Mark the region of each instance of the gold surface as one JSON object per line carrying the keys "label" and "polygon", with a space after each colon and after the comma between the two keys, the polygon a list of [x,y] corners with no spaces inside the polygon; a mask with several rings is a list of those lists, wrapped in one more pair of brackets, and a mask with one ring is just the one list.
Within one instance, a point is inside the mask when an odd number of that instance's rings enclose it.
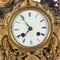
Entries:
{"label": "gold surface", "polygon": [[14,1],[12,0],[0,0],[0,7],[5,7],[12,3]]}
{"label": "gold surface", "polygon": [[[29,1],[25,0],[22,2],[20,2],[14,6],[12,11],[8,12],[3,19],[0,19],[0,60],[36,60],[34,59],[39,60],[60,60],[60,18],[53,15],[55,14],[51,12],[52,11],[46,10],[44,6],[38,3],[31,1],[33,0],[27,0]],[[38,11],[39,9],[48,16],[48,17],[51,22],[52,26],[52,31],[50,36],[48,40],[46,40],[47,42],[43,45],[40,46],[42,47],[39,46],[38,50],[36,46],[35,48],[36,48],[35,52],[34,50],[30,50],[26,51],[27,47],[26,49],[22,48],[19,48],[21,47],[16,44],[16,41],[13,40],[9,33],[10,33],[9,29],[10,31],[9,26],[11,25],[9,25],[11,21],[11,20],[16,16],[14,15],[19,13],[20,10],[21,12],[21,8],[23,10],[24,9],[30,7],[28,6],[35,8],[37,8]],[[4,0],[0,0],[2,1]]]}
{"label": "gold surface", "polygon": [[[9,21],[9,34],[11,37],[13,41],[12,42],[16,43],[18,46],[24,50],[25,49],[25,50],[36,50],[36,49],[39,49],[41,47],[42,49],[45,45],[47,43],[47,41],[51,37],[52,31],[51,29],[52,29],[51,25],[52,25],[52,21],[53,19],[51,19],[51,16],[48,13],[46,13],[47,12],[40,8],[37,8],[35,6],[33,7],[33,6],[27,6],[28,7],[20,8],[20,10],[18,12],[14,12],[14,16],[13,16],[14,18],[10,19],[10,21]],[[23,46],[21,44],[19,44],[19,42],[16,41],[16,39],[14,38],[11,30],[12,30],[12,26],[11,26],[14,19],[16,15],[22,11],[31,9],[31,10],[36,10],[39,11],[41,14],[43,14],[46,18],[47,19],[48,25],[50,27],[48,28],[48,33],[45,39],[41,44],[39,44],[38,46],[35,46],[35,47],[25,47],[25,46]],[[45,15],[45,14],[47,14]],[[46,16],[46,15],[48,15]],[[48,18],[47,17],[48,16]],[[44,14],[45,13],[45,14]]]}
{"label": "gold surface", "polygon": [[31,55],[27,57],[26,56],[25,60],[41,60],[39,58],[33,55]]}

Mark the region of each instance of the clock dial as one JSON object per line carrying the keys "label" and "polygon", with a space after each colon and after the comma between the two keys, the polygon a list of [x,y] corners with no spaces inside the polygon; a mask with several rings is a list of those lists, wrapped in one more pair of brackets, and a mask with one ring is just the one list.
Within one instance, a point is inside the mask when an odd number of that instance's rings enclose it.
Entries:
{"label": "clock dial", "polygon": [[36,10],[27,10],[20,12],[14,19],[11,25],[12,27],[12,33],[17,42],[22,45],[28,47],[33,47],[38,45],[42,43],[45,39],[48,34],[48,29],[49,23],[48,25],[48,20],[43,14]]}

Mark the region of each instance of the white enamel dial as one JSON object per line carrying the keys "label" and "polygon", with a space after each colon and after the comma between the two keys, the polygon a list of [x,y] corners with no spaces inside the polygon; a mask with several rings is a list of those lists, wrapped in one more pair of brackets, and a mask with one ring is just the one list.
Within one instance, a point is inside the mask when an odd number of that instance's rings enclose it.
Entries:
{"label": "white enamel dial", "polygon": [[47,19],[43,14],[38,11],[34,10],[27,10],[20,12],[14,19],[11,25],[12,26],[12,30],[11,30],[14,38],[15,38],[18,43],[24,46],[29,47],[33,47],[38,45],[42,43],[45,39],[48,34],[48,23]]}

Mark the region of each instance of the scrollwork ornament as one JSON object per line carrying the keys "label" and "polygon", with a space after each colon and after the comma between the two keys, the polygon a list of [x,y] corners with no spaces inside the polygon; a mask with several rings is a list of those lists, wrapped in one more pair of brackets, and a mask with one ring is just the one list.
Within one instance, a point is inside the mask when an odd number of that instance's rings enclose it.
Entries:
{"label": "scrollwork ornament", "polygon": [[[0,46],[0,60],[60,60],[60,40],[59,39],[60,35],[59,34],[60,34],[57,29],[55,28],[54,29],[54,33],[53,31],[52,34],[51,39],[48,40],[50,40],[48,46],[47,47],[43,47],[42,49],[39,48],[38,50],[34,51],[30,51],[24,52],[26,51],[21,50],[16,46],[10,43],[10,40],[12,40],[9,36],[8,31],[8,27],[10,20],[15,13],[20,10],[20,8],[26,7],[28,4],[29,6],[28,2],[30,1],[30,4],[34,6],[35,5],[36,7],[37,3],[35,2],[36,3],[32,2],[32,0],[23,0],[22,2],[18,2],[18,5],[17,3],[14,7],[13,5],[12,11],[9,12],[5,15],[3,20],[5,20],[1,22],[0,25],[0,43],[1,41]],[[57,23],[57,26],[55,23],[53,23],[54,27],[56,27],[54,26],[56,25],[57,28],[58,25],[58,30],[59,28],[60,30],[59,26],[60,27],[60,25]],[[52,16],[52,20],[53,18],[52,14],[50,14],[49,10],[47,10],[48,11],[46,12]],[[44,9],[43,6],[42,7],[40,3],[39,7],[41,7],[41,9]],[[57,33],[57,31],[59,33],[58,35]],[[3,0],[1,0],[1,1],[2,1]],[[39,3],[38,2],[38,4],[39,4]],[[2,6],[3,6],[3,5],[2,4]],[[55,30],[56,30],[56,31],[55,32]],[[44,10],[44,11],[45,11],[45,10]]]}

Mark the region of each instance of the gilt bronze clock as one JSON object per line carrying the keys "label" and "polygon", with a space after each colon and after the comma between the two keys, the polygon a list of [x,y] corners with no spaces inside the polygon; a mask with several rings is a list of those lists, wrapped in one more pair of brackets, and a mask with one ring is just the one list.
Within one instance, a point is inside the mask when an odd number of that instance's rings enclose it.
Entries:
{"label": "gilt bronze clock", "polygon": [[8,0],[1,0],[0,3],[1,3],[0,6],[0,58],[1,56],[0,60],[60,60],[60,0],[57,1],[53,0],[47,1],[49,0],[41,0],[40,2],[32,0],[10,0],[12,1]]}

